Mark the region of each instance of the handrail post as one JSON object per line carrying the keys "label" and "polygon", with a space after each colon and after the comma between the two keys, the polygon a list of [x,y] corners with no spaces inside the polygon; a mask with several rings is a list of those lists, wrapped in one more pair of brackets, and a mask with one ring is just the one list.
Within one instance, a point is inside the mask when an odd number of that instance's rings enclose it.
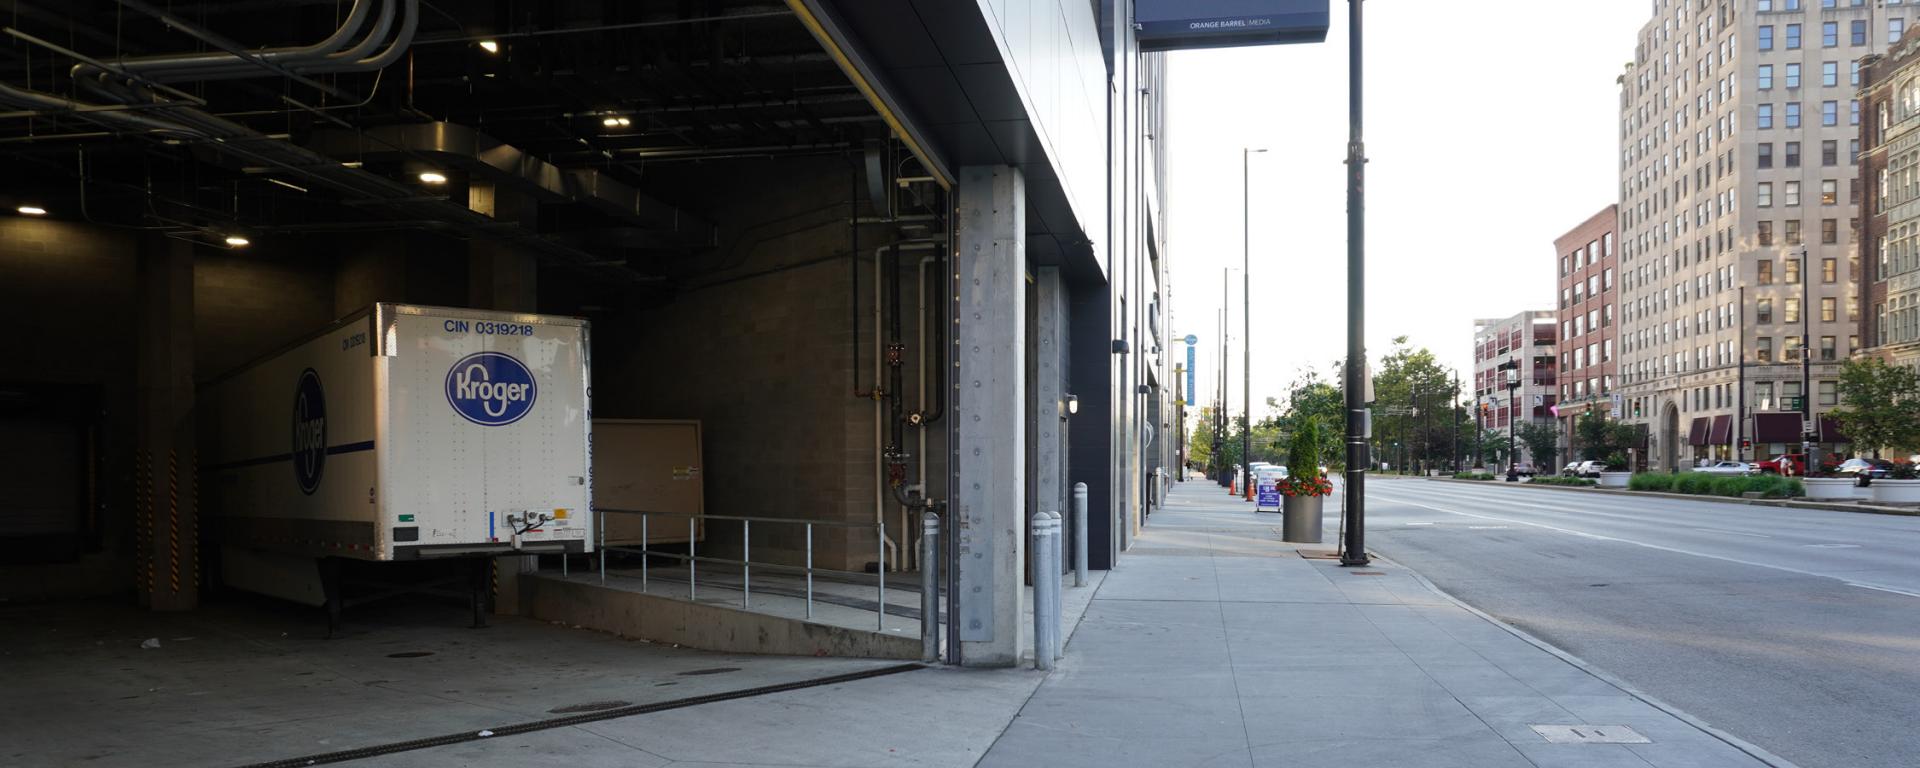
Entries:
{"label": "handrail post", "polygon": [[814,582],[813,571],[813,524],[809,521],[805,526],[805,564],[806,592],[805,609],[806,619],[812,620],[814,608],[813,603]]}
{"label": "handrail post", "polygon": [[689,516],[689,555],[687,559],[689,574],[689,602],[697,602],[697,532],[698,518]]}
{"label": "handrail post", "polygon": [[751,537],[750,530],[751,520],[742,520],[742,532],[743,536],[742,543],[743,550],[742,557],[742,603],[743,609],[750,607],[750,545]]}
{"label": "handrail post", "polygon": [[887,567],[885,557],[886,543],[884,520],[875,524],[877,558],[877,627],[880,632],[885,632],[885,575]]}
{"label": "handrail post", "polygon": [[921,574],[921,620],[922,626],[923,660],[929,663],[939,662],[940,653],[940,600],[938,574],[940,569],[939,540],[941,522],[938,514],[929,509],[922,513],[922,535],[919,559]]}
{"label": "handrail post", "polygon": [[1072,498],[1072,523],[1074,531],[1074,567],[1075,575],[1074,584],[1075,588],[1085,586],[1088,568],[1088,536],[1087,527],[1088,505],[1088,488],[1085,482],[1074,483]]}
{"label": "handrail post", "polygon": [[648,563],[650,554],[648,539],[648,526],[649,516],[644,511],[641,515],[642,528],[641,533],[641,549],[642,559],[641,563],[642,579],[642,592],[647,593],[649,589],[648,584]]}
{"label": "handrail post", "polygon": [[598,550],[597,555],[600,582],[603,587],[606,582],[606,561],[608,553],[606,548],[605,525],[605,516],[597,511],[594,511],[598,531],[595,543]]}

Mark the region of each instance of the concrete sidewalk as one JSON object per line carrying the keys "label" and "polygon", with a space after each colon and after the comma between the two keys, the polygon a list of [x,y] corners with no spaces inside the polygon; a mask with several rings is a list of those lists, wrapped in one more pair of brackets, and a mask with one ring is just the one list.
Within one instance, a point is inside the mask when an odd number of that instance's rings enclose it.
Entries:
{"label": "concrete sidewalk", "polygon": [[[1279,539],[1279,515],[1260,515],[1210,483],[1183,483],[1101,588],[1069,644],[1068,653],[980,763],[984,766],[1333,766],[1374,765],[1474,768],[1572,766],[1694,768],[1768,764],[1431,591],[1416,575],[1384,561],[1363,569],[1340,568],[1336,561],[1307,559]],[[1643,743],[1554,743],[1534,726],[1576,726],[1587,738],[1638,737]],[[1331,550],[1338,505],[1330,502],[1327,537]]]}

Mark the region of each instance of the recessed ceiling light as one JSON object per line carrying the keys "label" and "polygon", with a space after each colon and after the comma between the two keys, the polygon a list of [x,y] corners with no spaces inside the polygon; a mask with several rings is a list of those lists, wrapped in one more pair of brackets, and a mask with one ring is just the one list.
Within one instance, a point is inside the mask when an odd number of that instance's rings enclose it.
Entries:
{"label": "recessed ceiling light", "polygon": [[27,205],[22,205],[17,208],[18,212],[25,215],[36,216],[46,215],[47,211],[43,208],[37,206]]}
{"label": "recessed ceiling light", "polygon": [[418,177],[421,182],[429,184],[442,184],[447,181],[447,177],[443,174],[437,172],[429,171],[420,173]]}
{"label": "recessed ceiling light", "polygon": [[478,43],[479,47],[491,54],[497,53],[499,49],[499,45],[496,41],[490,40],[485,40]]}
{"label": "recessed ceiling light", "polygon": [[626,117],[619,117],[617,120],[618,125],[622,127],[628,127],[631,123],[630,119]]}
{"label": "recessed ceiling light", "polygon": [[224,240],[227,245],[234,247],[244,247],[250,245],[250,240],[245,237],[237,235],[228,235]]}
{"label": "recessed ceiling light", "polygon": [[619,118],[615,117],[607,117],[603,119],[603,126],[610,127],[615,127],[619,125]]}

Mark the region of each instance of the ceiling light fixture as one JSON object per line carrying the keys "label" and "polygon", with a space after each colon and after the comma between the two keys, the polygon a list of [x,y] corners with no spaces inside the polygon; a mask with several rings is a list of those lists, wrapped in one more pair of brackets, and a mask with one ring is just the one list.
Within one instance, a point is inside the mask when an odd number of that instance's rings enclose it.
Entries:
{"label": "ceiling light fixture", "polygon": [[21,205],[16,210],[21,214],[32,216],[40,216],[44,215],[48,212],[43,207],[29,205]]}
{"label": "ceiling light fixture", "polygon": [[478,46],[489,54],[496,54],[499,50],[499,45],[496,41],[490,40],[479,41]]}
{"label": "ceiling light fixture", "polygon": [[439,172],[427,171],[419,174],[418,177],[421,182],[428,184],[443,184],[447,182],[447,177]]}
{"label": "ceiling light fixture", "polygon": [[245,237],[237,235],[229,235],[224,238],[224,242],[231,247],[244,247],[250,245],[250,240]]}
{"label": "ceiling light fixture", "polygon": [[602,122],[603,126],[608,127],[615,127],[619,125],[619,118],[610,116],[604,118]]}
{"label": "ceiling light fixture", "polygon": [[620,117],[616,119],[619,126],[624,127],[630,126],[631,122],[629,118],[625,117]]}

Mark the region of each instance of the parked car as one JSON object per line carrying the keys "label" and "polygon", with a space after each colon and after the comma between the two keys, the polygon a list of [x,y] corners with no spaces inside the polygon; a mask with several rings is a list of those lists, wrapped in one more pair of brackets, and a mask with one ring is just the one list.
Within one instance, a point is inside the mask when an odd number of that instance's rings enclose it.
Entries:
{"label": "parked car", "polygon": [[1533,464],[1523,462],[1519,462],[1514,467],[1515,474],[1524,477],[1532,477],[1536,475],[1537,471]]}
{"label": "parked car", "polygon": [[1876,459],[1854,458],[1842,462],[1833,472],[1838,475],[1850,477],[1859,477],[1863,475],[1873,479],[1884,478],[1894,466],[1893,462],[1883,459]]}
{"label": "parked car", "polygon": [[[1762,473],[1778,474],[1794,476],[1804,476],[1807,470],[1806,455],[1796,453],[1782,455],[1773,459],[1757,462],[1754,466]],[[1820,467],[1827,472],[1832,472],[1836,470],[1838,465],[1831,457],[1822,461]]]}
{"label": "parked car", "polygon": [[1577,461],[1566,464],[1560,471],[1560,475],[1566,477],[1575,477],[1579,476],[1579,468],[1582,463]]}
{"label": "parked car", "polygon": [[1584,461],[1576,464],[1574,476],[1586,478],[1598,478],[1602,472],[1611,470],[1605,461]]}
{"label": "parked car", "polygon": [[1757,473],[1752,464],[1739,461],[1724,460],[1712,462],[1703,466],[1693,468],[1692,471],[1709,474],[1724,475],[1747,475]]}

